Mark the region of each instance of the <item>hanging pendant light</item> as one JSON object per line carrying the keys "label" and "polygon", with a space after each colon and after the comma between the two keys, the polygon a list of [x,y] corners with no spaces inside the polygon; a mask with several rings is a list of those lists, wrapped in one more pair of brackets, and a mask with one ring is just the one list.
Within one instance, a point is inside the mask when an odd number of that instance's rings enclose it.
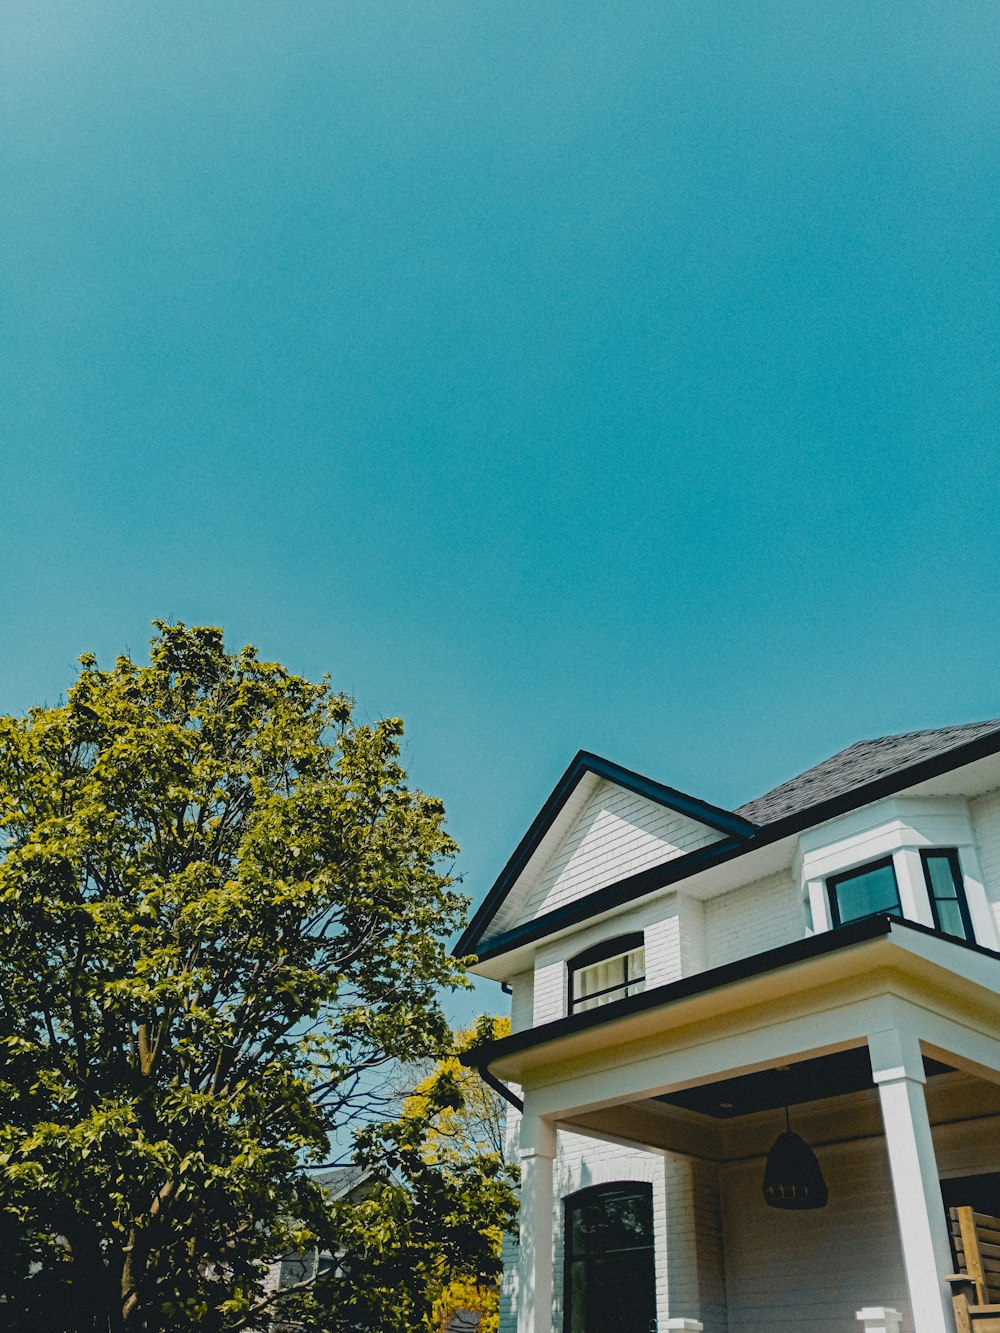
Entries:
{"label": "hanging pendant light", "polygon": [[791,1130],[789,1111],[785,1106],[786,1130],[776,1139],[767,1156],[763,1184],[763,1193],[766,1204],[771,1207],[788,1210],[805,1210],[822,1208],[828,1203],[828,1189],[816,1156],[804,1140]]}

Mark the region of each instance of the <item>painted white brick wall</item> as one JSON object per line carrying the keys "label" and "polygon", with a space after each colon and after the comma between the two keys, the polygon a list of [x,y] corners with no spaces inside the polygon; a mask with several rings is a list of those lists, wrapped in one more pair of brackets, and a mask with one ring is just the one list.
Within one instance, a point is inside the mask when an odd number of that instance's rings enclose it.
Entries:
{"label": "painted white brick wall", "polygon": [[994,791],[971,800],[970,805],[987,896],[993,909],[994,916],[1000,927],[1000,791]]}
{"label": "painted white brick wall", "polygon": [[512,977],[510,982],[511,988],[510,1006],[511,1026],[512,1033],[529,1028],[534,1023],[534,973],[530,969]]}
{"label": "painted white brick wall", "polygon": [[843,1333],[853,1326],[854,1312],[866,1305],[887,1305],[905,1313],[904,1333],[912,1333],[906,1282],[896,1224],[887,1157],[882,1139],[820,1150],[821,1164],[831,1192],[827,1207],[809,1214],[768,1209],[761,1195],[763,1164],[759,1159],[724,1167],[721,1172],[725,1238],[726,1283],[729,1307],[729,1333],[759,1333],[782,1328],[809,1329],[811,1333]]}
{"label": "painted white brick wall", "polygon": [[[645,939],[647,988],[660,986],[708,967],[707,905],[681,892],[670,891],[592,926],[584,926],[560,939],[541,943],[537,951],[533,987],[533,1023],[537,1024],[562,1017],[566,1014],[568,961],[593,945],[623,934],[641,931]],[[517,999],[518,1013],[523,1012]],[[515,996],[518,991],[515,977]]]}
{"label": "painted white brick wall", "polygon": [[[785,1213],[767,1208],[761,1196],[763,1162],[760,1158],[721,1167],[726,1287],[729,1306],[729,1333],[769,1333],[776,1328],[808,1328],[811,1333],[843,1333],[855,1326],[853,1313],[865,1305],[887,1305],[905,1313],[901,1333],[912,1333],[912,1322],[884,1139],[878,1137],[819,1149],[820,1161],[830,1189],[830,1201],[824,1209],[811,1213]],[[933,1130],[938,1167],[942,1176],[996,1171],[1000,1166],[997,1117],[941,1126]]]}
{"label": "painted white brick wall", "polygon": [[801,893],[789,875],[781,874],[767,878],[708,900],[705,904],[706,961],[708,967],[719,966],[804,937],[806,930],[806,917]]}
{"label": "painted white brick wall", "polygon": [[554,961],[536,966],[534,977],[533,1000],[533,1021],[535,1026],[564,1016],[566,1012],[567,970],[565,962],[560,958]]}
{"label": "painted white brick wall", "polygon": [[585,949],[622,934],[643,931],[646,944],[647,986],[659,985],[682,976],[681,958],[682,932],[677,918],[681,908],[681,897],[675,892],[669,892],[595,925],[585,926],[559,939],[542,942],[537,950],[534,978],[533,1012],[535,1025],[561,1017],[566,1014],[568,961]]}
{"label": "painted white brick wall", "polygon": [[662,1282],[661,1301],[668,1317],[696,1319],[704,1324],[706,1333],[727,1333],[721,1208],[717,1167],[712,1163],[667,1154],[664,1160],[665,1186],[665,1263],[658,1267],[658,1279]]}
{"label": "painted white brick wall", "polygon": [[661,1271],[663,1267],[665,1207],[662,1160],[658,1155],[589,1139],[575,1134],[559,1133],[557,1158],[554,1165],[556,1203],[554,1220],[553,1329],[562,1329],[564,1305],[564,1276],[563,1267],[565,1255],[564,1200],[566,1196],[588,1186],[623,1181],[643,1181],[653,1185],[654,1234],[657,1251],[657,1280],[659,1297]]}
{"label": "painted white brick wall", "polygon": [[[815,1213],[785,1213],[767,1208],[761,1196],[763,1157],[721,1165],[642,1152],[560,1132],[555,1167],[553,1330],[563,1328],[564,1196],[588,1185],[625,1180],[648,1180],[653,1186],[657,1303],[661,1323],[669,1316],[702,1319],[706,1333],[771,1333],[775,1329],[809,1329],[810,1333],[846,1333],[855,1327],[854,1312],[865,1305],[888,1305],[904,1312],[903,1333],[913,1333],[884,1139],[876,1136],[818,1149],[830,1190],[830,1204]],[[932,1131],[941,1176],[1000,1171],[1000,1117],[939,1125]],[[516,1333],[517,1244],[506,1244],[499,1333]]]}
{"label": "painted white brick wall", "polygon": [[514,892],[495,917],[490,930],[490,937],[652,866],[661,864],[723,838],[722,833],[608,782],[602,781],[556,846],[535,880],[527,882]]}
{"label": "painted white brick wall", "polygon": [[650,924],[644,931],[645,949],[646,985],[651,988],[668,983],[682,976],[681,936],[680,915],[676,912]]}

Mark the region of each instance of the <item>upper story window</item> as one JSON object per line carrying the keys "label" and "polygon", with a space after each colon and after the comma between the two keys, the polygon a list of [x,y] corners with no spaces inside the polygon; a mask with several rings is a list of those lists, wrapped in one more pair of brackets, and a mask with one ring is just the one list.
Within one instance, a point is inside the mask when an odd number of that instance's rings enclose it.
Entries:
{"label": "upper story window", "polygon": [[921,850],[921,858],[932,912],[936,928],[943,933],[971,941],[975,939],[965,893],[964,882],[957,849],[943,849]]}
{"label": "upper story window", "polygon": [[569,1013],[581,1012],[642,992],[645,988],[645,969],[644,940],[641,931],[604,942],[581,953],[569,962]]}
{"label": "upper story window", "polygon": [[828,878],[827,882],[833,926],[837,926],[883,912],[902,914],[898,886],[892,858],[888,857]]}

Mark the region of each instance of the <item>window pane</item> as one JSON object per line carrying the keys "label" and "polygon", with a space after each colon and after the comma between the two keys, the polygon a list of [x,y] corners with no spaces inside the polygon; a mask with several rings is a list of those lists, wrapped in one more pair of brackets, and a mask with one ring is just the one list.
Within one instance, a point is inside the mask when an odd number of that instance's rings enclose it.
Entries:
{"label": "window pane", "polygon": [[644,949],[640,948],[630,952],[575,971],[572,978],[573,1012],[582,1012],[641,992],[644,988]]}
{"label": "window pane", "polygon": [[564,1329],[569,1333],[645,1333],[655,1320],[655,1278],[653,1254],[652,1188],[647,1184],[625,1183],[592,1187],[566,1199],[567,1285]]}
{"label": "window pane", "polygon": [[577,975],[576,993],[582,998],[614,986],[622,986],[625,982],[625,961],[623,956],[582,969]]}
{"label": "window pane", "polygon": [[937,926],[944,933],[961,938],[971,938],[964,910],[964,886],[956,862],[949,853],[923,853],[923,860],[925,872]]}
{"label": "window pane", "polygon": [[936,912],[939,928],[943,933],[962,938],[966,938],[966,931],[960,908],[956,899],[937,899],[936,904]]}
{"label": "window pane", "polygon": [[948,856],[928,854],[925,857],[925,865],[930,884],[931,893],[936,898],[956,898],[956,887],[951,860]]}
{"label": "window pane", "polygon": [[862,918],[884,911],[900,911],[900,906],[894,869],[891,864],[873,868],[836,883],[833,890],[835,894],[841,923]]}

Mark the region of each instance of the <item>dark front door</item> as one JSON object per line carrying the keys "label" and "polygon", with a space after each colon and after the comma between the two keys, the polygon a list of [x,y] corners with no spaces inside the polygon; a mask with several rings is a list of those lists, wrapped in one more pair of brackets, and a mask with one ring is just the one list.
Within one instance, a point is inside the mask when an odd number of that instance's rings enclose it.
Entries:
{"label": "dark front door", "polygon": [[646,1333],[655,1325],[655,1284],[651,1185],[636,1181],[590,1187],[565,1198],[565,1333]]}

